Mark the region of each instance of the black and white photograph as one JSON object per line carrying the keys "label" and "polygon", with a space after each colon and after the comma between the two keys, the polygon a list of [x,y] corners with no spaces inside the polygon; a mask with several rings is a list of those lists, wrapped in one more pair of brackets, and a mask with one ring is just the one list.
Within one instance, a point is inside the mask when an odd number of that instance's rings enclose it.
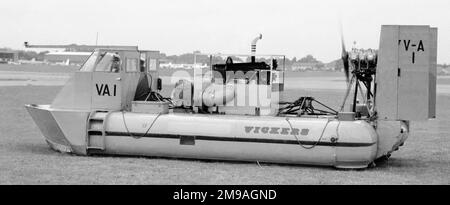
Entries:
{"label": "black and white photograph", "polygon": [[271,200],[284,195],[277,188],[231,189],[236,185],[450,185],[450,1],[446,0],[225,0],[95,0],[16,0],[0,2],[0,185],[225,185],[223,189],[203,193],[200,188],[172,189],[166,194],[168,200],[194,200],[202,202],[222,199]]}

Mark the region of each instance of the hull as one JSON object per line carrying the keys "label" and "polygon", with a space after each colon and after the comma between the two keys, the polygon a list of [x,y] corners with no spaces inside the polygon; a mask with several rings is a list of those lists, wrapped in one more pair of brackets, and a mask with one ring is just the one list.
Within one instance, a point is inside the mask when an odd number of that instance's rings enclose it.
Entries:
{"label": "hull", "polygon": [[48,106],[27,105],[26,107],[52,148],[59,151],[85,155],[94,154],[143,156],[243,161],[330,166],[341,168],[365,168],[379,156],[379,137],[376,130],[370,125],[364,121],[339,121],[333,118],[295,118],[260,116],[209,115],[172,113],[159,115],[127,112],[114,112],[92,113],[85,111],[76,111],[52,109]]}

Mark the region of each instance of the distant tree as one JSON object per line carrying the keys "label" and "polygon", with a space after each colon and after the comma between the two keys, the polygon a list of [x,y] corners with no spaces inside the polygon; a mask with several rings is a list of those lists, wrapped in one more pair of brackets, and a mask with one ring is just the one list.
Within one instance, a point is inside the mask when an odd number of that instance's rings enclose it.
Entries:
{"label": "distant tree", "polygon": [[[170,55],[168,56],[162,52],[160,57],[164,58],[173,63],[180,64],[190,64],[194,63],[194,53],[196,57],[196,63],[205,64],[209,66],[212,60],[212,64],[220,64],[225,63],[228,56],[213,55],[212,59],[210,59],[210,56],[203,54],[199,51],[195,51],[191,53],[187,53],[179,55]],[[316,63],[320,64],[319,67],[323,67],[324,66],[321,62],[317,60],[311,55],[307,55],[307,56],[299,60],[295,57],[292,58],[292,60],[289,58],[284,58],[285,67],[288,69],[292,67],[293,63],[298,62],[305,62]],[[249,56],[244,59],[242,59],[236,56],[230,56],[233,60],[233,62],[240,62],[244,60],[244,62],[251,62],[251,57]],[[271,64],[271,58],[266,58],[260,57],[255,59],[258,62],[266,62],[267,64]],[[278,63],[281,66],[283,59],[280,59]]]}
{"label": "distant tree", "polygon": [[293,57],[292,59],[292,63],[296,63],[298,61],[296,57]]}
{"label": "distant tree", "polygon": [[0,50],[5,51],[10,51],[13,49],[6,47],[1,47]]}
{"label": "distant tree", "polygon": [[33,58],[37,59],[38,55],[39,54],[34,51],[25,51],[22,50],[18,51],[18,58],[21,60],[32,60]]}
{"label": "distant tree", "polygon": [[305,63],[320,63],[320,61],[319,61],[313,57],[313,56],[309,54],[310,55],[308,55],[304,57],[299,60],[298,61],[298,62]]}
{"label": "distant tree", "polygon": [[343,67],[343,63],[342,59],[338,59],[334,61],[335,67],[334,65],[335,71],[339,71],[343,69],[344,65]]}
{"label": "distant tree", "polygon": [[38,52],[36,59],[38,61],[43,61],[44,60],[44,56],[50,52],[48,51],[44,51],[39,53]]}

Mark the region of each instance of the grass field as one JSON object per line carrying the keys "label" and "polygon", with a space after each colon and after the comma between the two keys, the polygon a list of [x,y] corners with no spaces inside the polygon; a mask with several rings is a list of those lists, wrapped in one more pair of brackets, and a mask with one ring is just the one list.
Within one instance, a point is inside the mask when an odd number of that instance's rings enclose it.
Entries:
{"label": "grass field", "polygon": [[[49,104],[61,87],[57,86],[10,86],[0,88],[0,184],[450,184],[450,95],[439,95],[437,99],[437,119],[424,122],[412,122],[411,127],[411,135],[402,148],[393,154],[390,160],[379,164],[374,168],[359,171],[355,170],[345,171],[327,167],[293,166],[270,164],[245,163],[171,159],[128,157],[86,157],[60,153],[52,151],[45,142],[40,132],[26,111],[23,105],[28,103],[41,104]],[[307,94],[316,96],[316,98],[332,106],[337,106],[342,100],[343,91],[335,90],[288,90],[286,96],[290,98]]]}
{"label": "grass field", "polygon": [[16,65],[4,64],[0,64],[0,71],[19,71],[32,72],[57,73],[71,73],[79,69],[79,67],[75,66],[52,65],[40,64],[28,64]]}

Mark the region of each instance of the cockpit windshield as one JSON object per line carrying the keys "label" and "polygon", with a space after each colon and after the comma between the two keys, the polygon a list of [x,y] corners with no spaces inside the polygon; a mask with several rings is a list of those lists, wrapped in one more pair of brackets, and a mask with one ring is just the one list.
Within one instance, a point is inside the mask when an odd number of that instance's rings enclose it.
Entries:
{"label": "cockpit windshield", "polygon": [[97,52],[93,52],[86,62],[83,65],[80,70],[81,71],[88,72],[92,72],[94,70],[95,64],[99,54],[99,51],[95,51]]}
{"label": "cockpit windshield", "polygon": [[118,55],[117,54],[105,52],[101,54],[97,65],[95,69],[95,71],[106,72],[119,72],[120,68],[120,59]]}
{"label": "cockpit windshield", "polygon": [[115,53],[109,52],[102,52],[96,51],[91,55],[85,63],[80,70],[81,71],[89,72],[93,72],[94,70],[100,72],[119,72],[120,70],[121,61],[119,55]]}

